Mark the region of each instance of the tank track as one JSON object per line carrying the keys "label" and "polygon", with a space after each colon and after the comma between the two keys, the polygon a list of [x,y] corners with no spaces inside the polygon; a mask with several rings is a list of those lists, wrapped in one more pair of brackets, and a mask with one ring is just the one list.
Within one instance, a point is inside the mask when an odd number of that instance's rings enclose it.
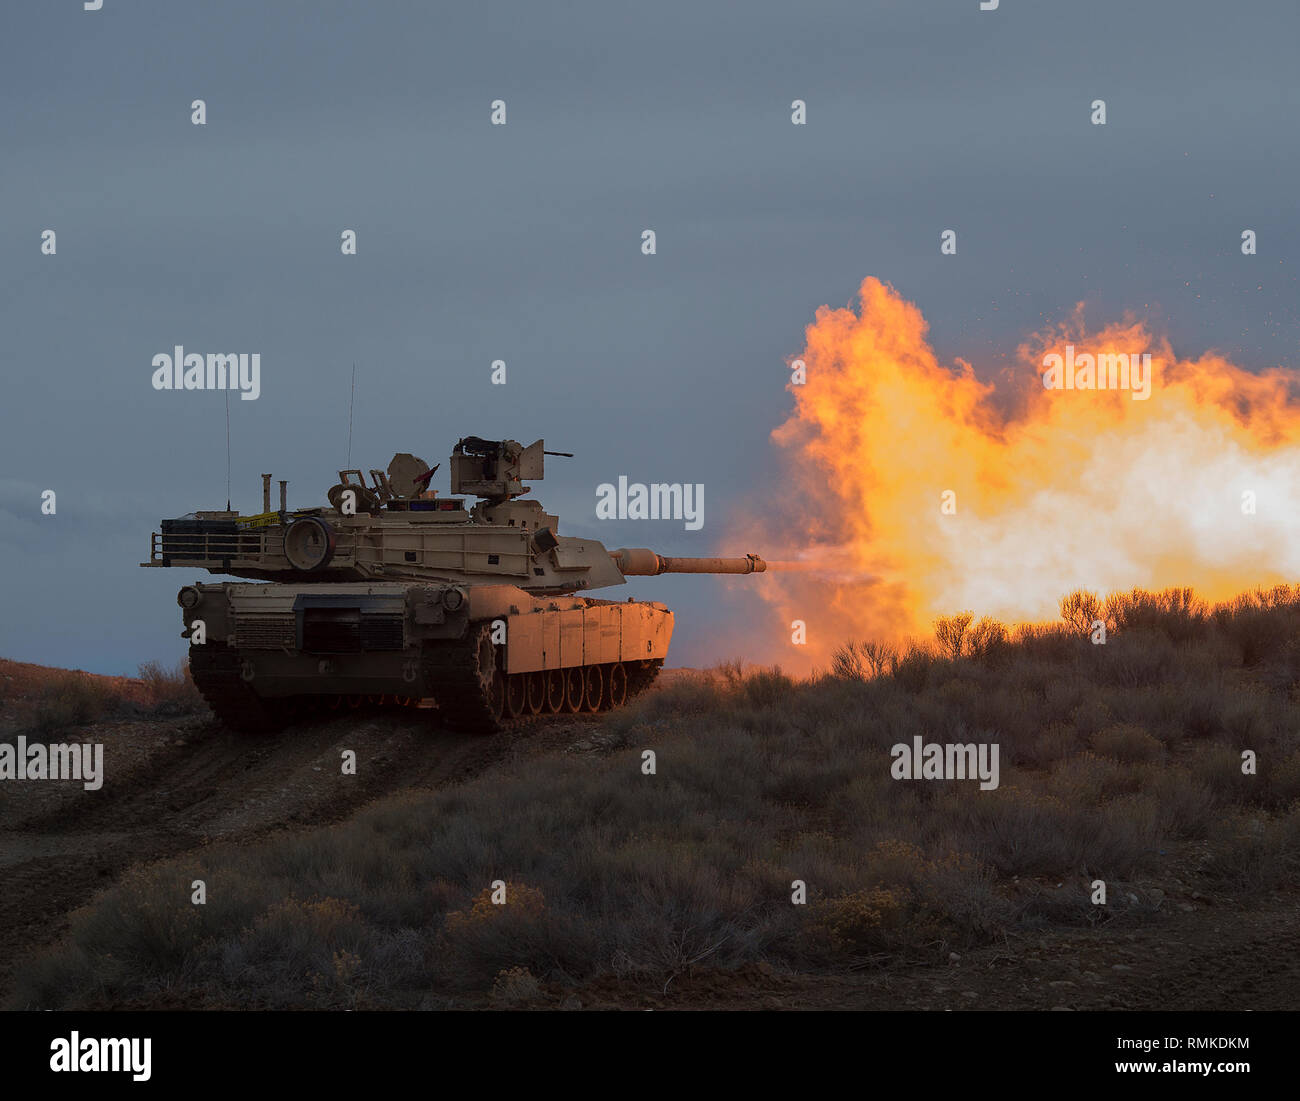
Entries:
{"label": "tank track", "polygon": [[[506,691],[506,675],[498,660],[496,647],[492,645],[490,624],[471,625],[465,637],[457,642],[436,644],[426,647],[422,660],[422,673],[426,692],[436,700],[439,713],[449,727],[469,732],[490,733],[519,727],[540,715],[527,714],[512,716],[503,698],[496,695]],[[659,659],[636,666],[625,666],[627,681],[626,698],[620,706],[648,689],[658,676],[664,660]],[[605,713],[612,709],[606,703],[598,709]]]}
{"label": "tank track", "polygon": [[[513,717],[504,703],[506,680],[491,638],[490,624],[472,624],[464,639],[427,645],[421,655],[421,676],[424,694],[436,700],[438,715],[449,728],[470,732],[491,733],[521,726],[535,716],[528,714]],[[196,687],[220,722],[236,731],[267,734],[281,729],[289,723],[295,702],[321,703],[323,698],[297,697],[293,700],[266,699],[259,696],[240,676],[240,655],[219,642],[190,649],[190,669]],[[628,701],[644,692],[653,684],[662,665],[662,659],[626,668]],[[609,711],[608,703],[599,710]]]}
{"label": "tank track", "polygon": [[191,646],[189,656],[191,675],[197,689],[221,723],[234,730],[250,733],[269,733],[280,729],[286,724],[288,709],[277,701],[268,701],[258,696],[241,678],[239,654],[220,643],[209,643],[202,646]]}
{"label": "tank track", "polygon": [[627,672],[628,678],[627,697],[629,701],[647,690],[657,678],[663,664],[663,658],[647,662],[644,666],[637,668],[628,668]]}
{"label": "tank track", "polygon": [[[503,675],[495,664],[495,648],[491,643],[491,627],[487,624],[471,625],[463,639],[448,643],[438,643],[426,646],[422,656],[422,674],[426,693],[434,697],[440,714],[448,725],[456,729],[489,733],[511,725],[511,720],[492,702],[492,687]],[[483,659],[489,653],[495,665],[487,669],[483,668]]]}

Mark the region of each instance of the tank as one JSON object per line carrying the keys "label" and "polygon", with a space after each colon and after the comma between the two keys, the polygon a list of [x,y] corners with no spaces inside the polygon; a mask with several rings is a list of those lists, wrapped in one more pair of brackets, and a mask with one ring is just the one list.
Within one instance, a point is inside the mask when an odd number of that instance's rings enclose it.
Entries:
{"label": "tank", "polygon": [[534,715],[615,709],[650,685],[666,660],[674,614],[659,602],[603,599],[585,594],[625,583],[626,576],[674,573],[751,574],[767,569],[761,557],[685,558],[662,556],[642,547],[608,550],[598,541],[559,535],[559,519],[530,498],[524,480],[542,479],[546,455],[542,439],[529,445],[470,436],[458,441],[450,458],[450,497],[429,488],[436,469],[410,453],[397,453],[385,470],[342,469],[321,506],[289,510],[286,482],[279,482],[279,509],[271,508],[271,474],[262,475],[262,512],[204,511],[161,522],[144,567],[192,569],[250,580],[187,584],[178,592],[193,681],[219,720],[235,729],[260,732],[277,730],[306,711],[388,706],[434,709],[448,727],[490,733]]}

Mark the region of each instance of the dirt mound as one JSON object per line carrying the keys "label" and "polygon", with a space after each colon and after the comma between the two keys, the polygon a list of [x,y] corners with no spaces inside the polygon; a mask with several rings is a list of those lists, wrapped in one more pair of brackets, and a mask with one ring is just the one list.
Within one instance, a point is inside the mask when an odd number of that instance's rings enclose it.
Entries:
{"label": "dirt mound", "polygon": [[142,679],[94,674],[79,670],[67,670],[0,658],[0,707],[23,701],[39,698],[42,693],[74,678],[86,679],[101,687],[107,692],[122,698],[143,703],[147,702],[147,687]]}

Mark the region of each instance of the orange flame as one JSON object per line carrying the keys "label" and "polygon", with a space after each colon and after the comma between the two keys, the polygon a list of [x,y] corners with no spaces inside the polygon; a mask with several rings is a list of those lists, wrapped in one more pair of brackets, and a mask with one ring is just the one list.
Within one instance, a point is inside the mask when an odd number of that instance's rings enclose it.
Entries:
{"label": "orange flame", "polygon": [[[848,639],[892,640],[929,632],[934,616],[965,610],[1011,622],[1057,618],[1059,597],[1079,587],[1098,591],[1191,585],[1207,599],[1221,599],[1247,588],[1295,578],[1300,569],[1300,522],[1290,492],[1300,480],[1300,406],[1293,392],[1300,373],[1283,368],[1248,373],[1214,353],[1184,361],[1133,318],[1089,334],[1079,305],[1068,321],[1036,335],[1017,350],[1016,365],[983,382],[963,359],[949,368],[935,358],[921,311],[874,277],[860,286],[860,310],[821,308],[806,333],[806,383],[789,385],[796,411],[772,436],[783,449],[800,496],[797,516],[753,518],[753,539],[776,563],[763,589],[786,621],[807,623],[807,645],[790,647],[782,662],[825,662]],[[1126,389],[1045,388],[1045,356],[1150,355],[1150,396],[1141,398],[1136,374]],[[1103,387],[1124,381],[1099,371]],[[786,546],[771,543],[783,531]]]}

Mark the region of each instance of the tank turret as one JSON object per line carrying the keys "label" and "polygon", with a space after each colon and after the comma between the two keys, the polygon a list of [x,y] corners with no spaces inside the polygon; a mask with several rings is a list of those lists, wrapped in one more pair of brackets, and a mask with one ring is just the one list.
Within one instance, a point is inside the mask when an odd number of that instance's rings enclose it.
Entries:
{"label": "tank turret", "polygon": [[306,707],[349,708],[382,703],[435,707],[452,726],[489,730],[536,713],[614,708],[652,682],[667,654],[673,614],[659,602],[601,600],[580,594],[621,584],[626,577],[679,573],[750,574],[767,569],[757,554],[731,558],[671,558],[640,547],[608,550],[599,541],[560,535],[558,518],[525,494],[544,476],[545,456],[572,456],[531,444],[469,436],[458,441],[450,457],[450,498],[430,488],[437,469],[410,453],[398,453],[384,470],[341,469],[321,505],[289,510],[286,483],[281,480],[279,509],[271,509],[270,475],[262,475],[262,511],[248,516],[226,510],[194,513],[160,523],[146,567],[190,567],[250,581],[190,584],[180,591],[194,680],[220,718],[236,727],[272,730]]}

